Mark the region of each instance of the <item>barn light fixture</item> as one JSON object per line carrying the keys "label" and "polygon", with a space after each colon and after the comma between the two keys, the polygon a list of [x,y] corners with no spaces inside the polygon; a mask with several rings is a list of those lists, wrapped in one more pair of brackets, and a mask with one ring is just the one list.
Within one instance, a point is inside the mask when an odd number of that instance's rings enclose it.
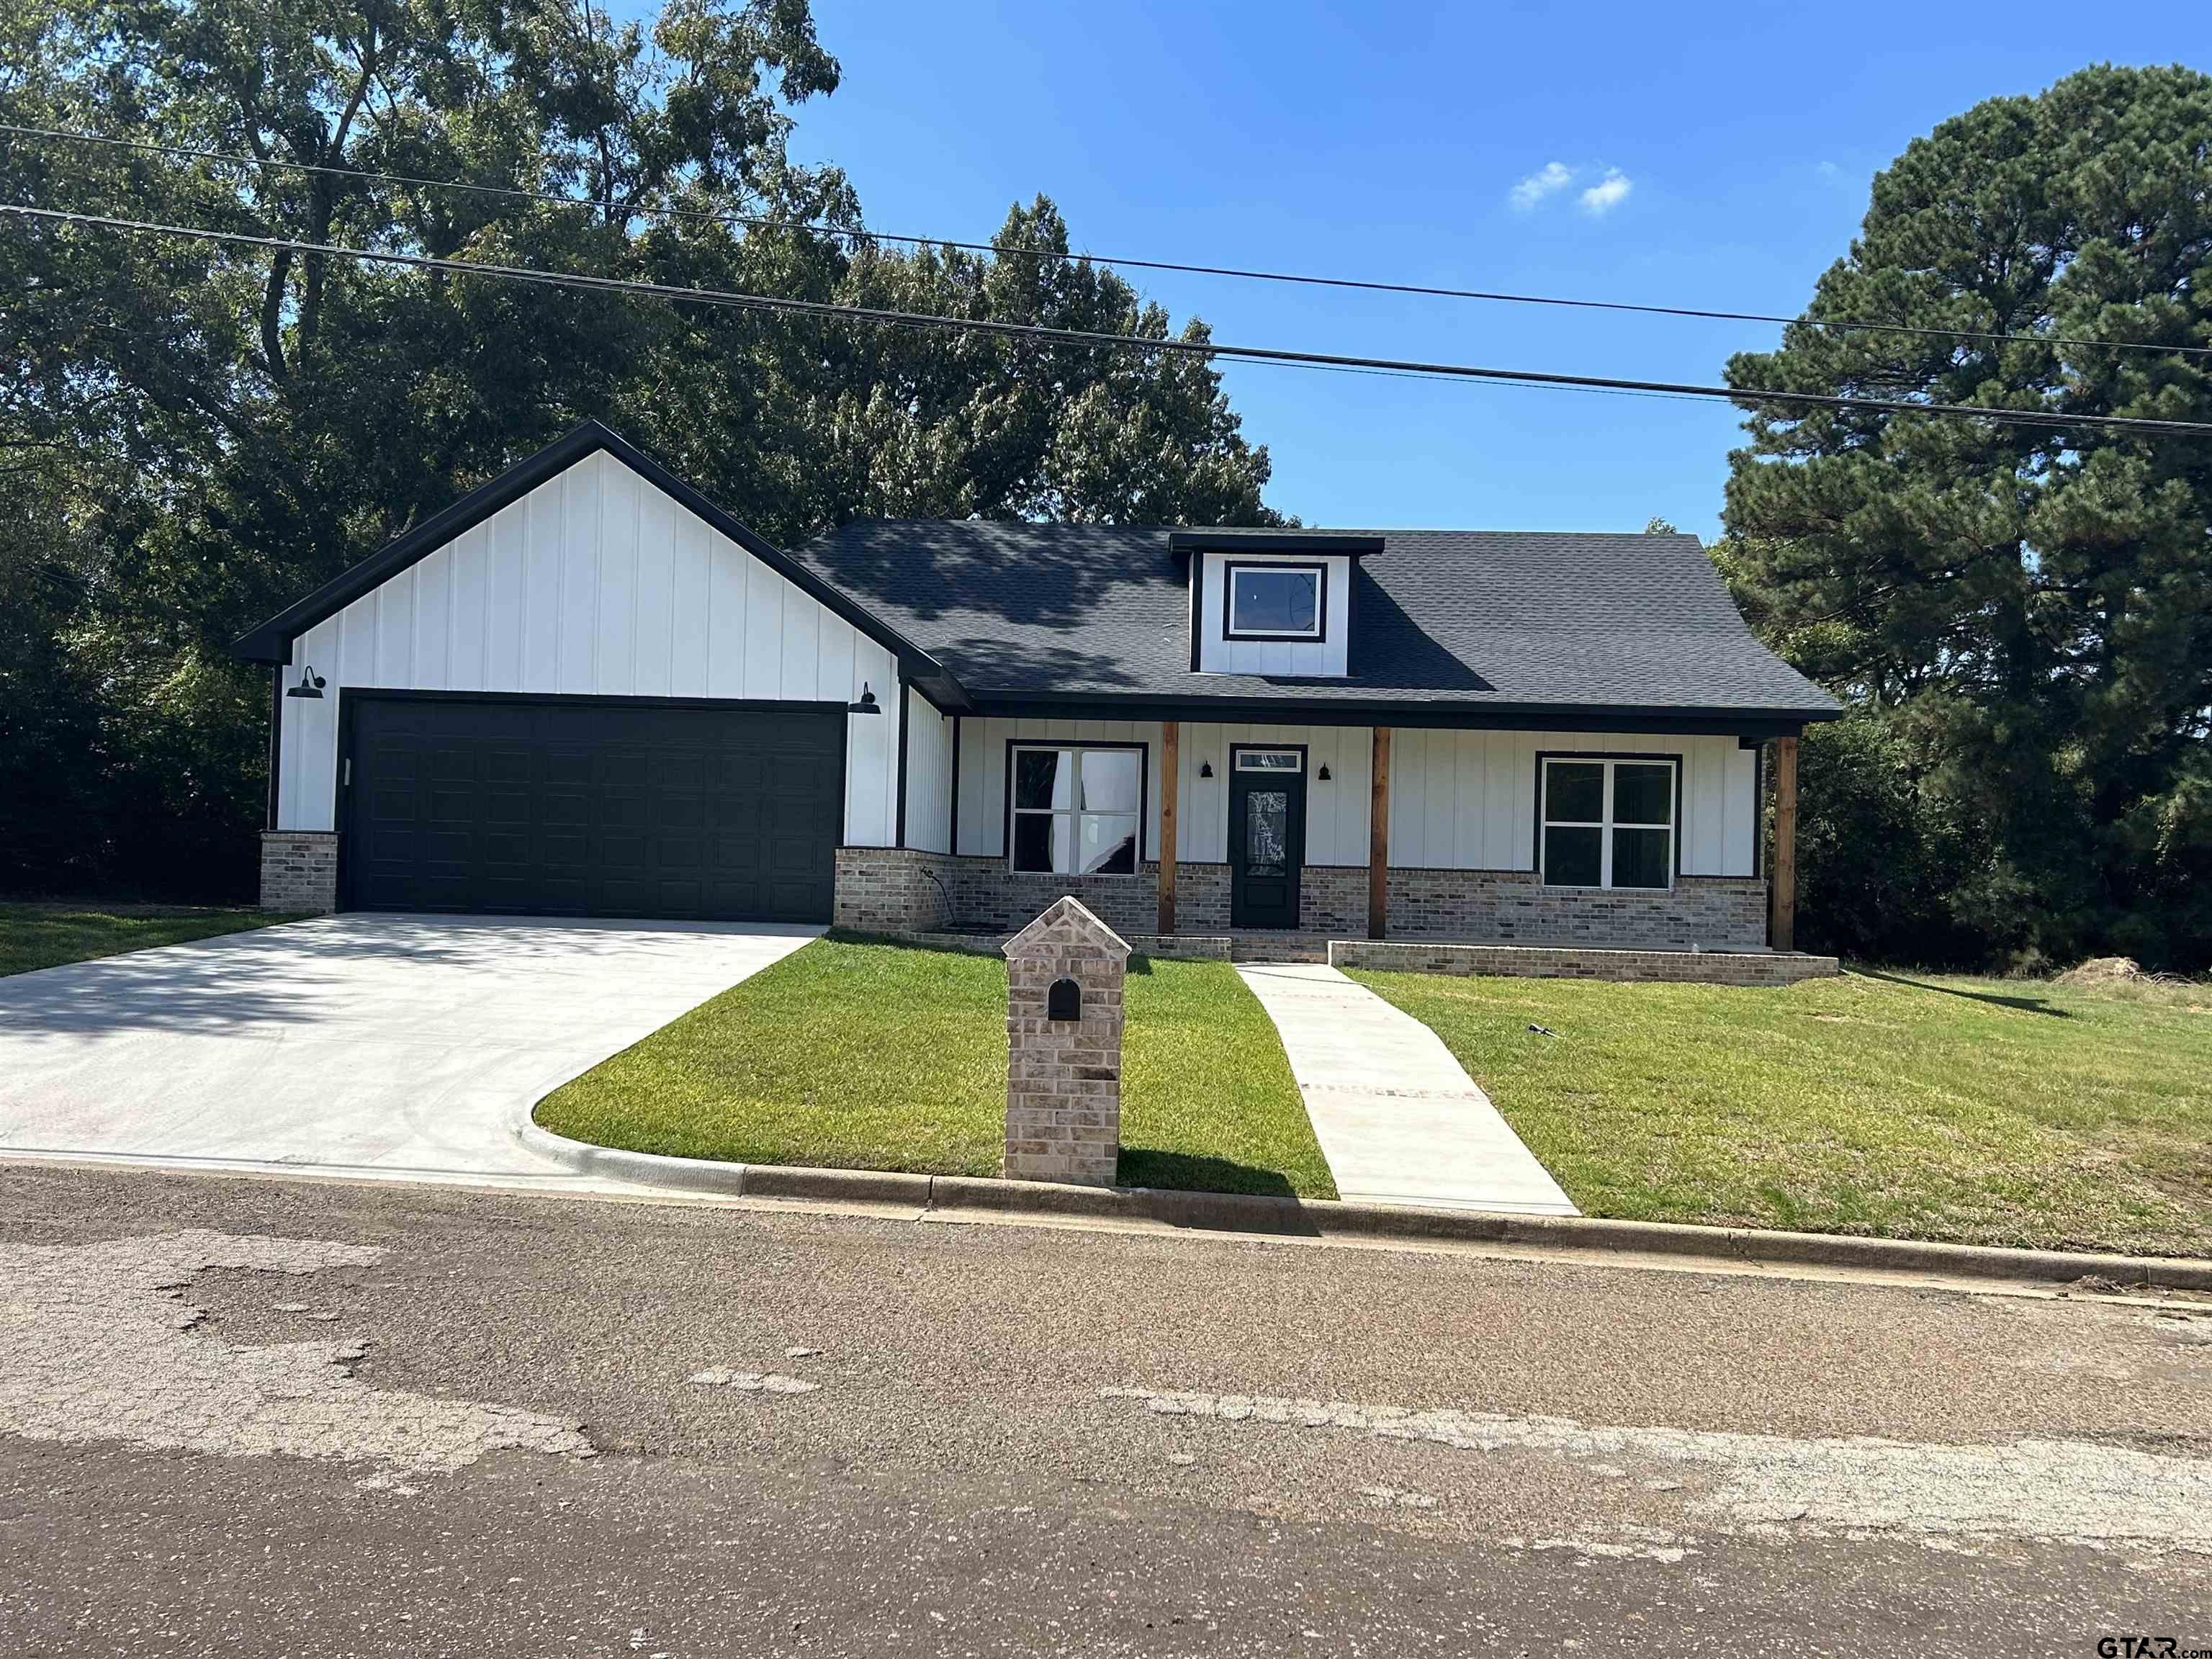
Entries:
{"label": "barn light fixture", "polygon": [[311,665],[304,665],[299,684],[288,689],[285,694],[288,697],[321,699],[326,682],[323,677],[315,674]]}
{"label": "barn light fixture", "polygon": [[848,713],[857,714],[877,714],[882,712],[877,699],[868,684],[865,682],[860,699],[848,705]]}
{"label": "barn light fixture", "polygon": [[1325,763],[1320,767],[1317,775],[1317,781],[1322,782],[1328,782],[1332,781],[1329,767]]}
{"label": "barn light fixture", "polygon": [[1214,775],[1212,769],[1209,761],[1202,761],[1198,775],[1201,778],[1210,778]]}

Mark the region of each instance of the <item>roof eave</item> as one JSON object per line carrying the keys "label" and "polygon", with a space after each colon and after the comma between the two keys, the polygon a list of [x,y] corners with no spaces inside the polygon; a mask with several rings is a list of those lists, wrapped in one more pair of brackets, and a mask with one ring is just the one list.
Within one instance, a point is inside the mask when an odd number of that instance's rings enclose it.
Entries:
{"label": "roof eave", "polygon": [[1839,707],[1732,707],[1516,702],[1435,699],[1214,696],[1156,693],[1038,691],[1024,688],[977,688],[969,690],[975,714],[1001,718],[1152,718],[1218,720],[1254,715],[1276,723],[1293,715],[1302,723],[1339,726],[1384,724],[1401,726],[1773,736],[1796,735],[1805,726],[1840,718]]}
{"label": "roof eave", "polygon": [[1386,538],[1381,534],[1316,531],[1216,529],[1172,529],[1167,537],[1170,553],[1182,556],[1195,552],[1294,553],[1339,555],[1355,558],[1383,551]]}

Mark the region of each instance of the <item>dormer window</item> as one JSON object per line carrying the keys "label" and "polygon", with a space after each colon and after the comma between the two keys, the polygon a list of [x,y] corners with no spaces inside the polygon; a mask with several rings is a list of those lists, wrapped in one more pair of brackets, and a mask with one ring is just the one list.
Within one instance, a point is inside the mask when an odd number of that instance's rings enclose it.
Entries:
{"label": "dormer window", "polygon": [[1229,640],[1279,640],[1319,641],[1325,638],[1328,568],[1322,563],[1293,563],[1273,561],[1263,563],[1230,562],[1226,567],[1224,635]]}

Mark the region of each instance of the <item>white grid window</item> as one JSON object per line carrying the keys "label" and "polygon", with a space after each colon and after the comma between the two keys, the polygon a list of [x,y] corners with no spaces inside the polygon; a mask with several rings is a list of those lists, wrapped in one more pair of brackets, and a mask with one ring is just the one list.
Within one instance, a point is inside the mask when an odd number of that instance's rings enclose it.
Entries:
{"label": "white grid window", "polygon": [[1146,752],[1141,748],[1016,747],[1012,753],[1012,813],[1009,862],[1016,872],[1070,874],[1136,874]]}
{"label": "white grid window", "polygon": [[1547,885],[1607,889],[1668,889],[1673,884],[1675,856],[1677,763],[1670,759],[1606,758],[1547,757],[1543,763],[1540,869]]}

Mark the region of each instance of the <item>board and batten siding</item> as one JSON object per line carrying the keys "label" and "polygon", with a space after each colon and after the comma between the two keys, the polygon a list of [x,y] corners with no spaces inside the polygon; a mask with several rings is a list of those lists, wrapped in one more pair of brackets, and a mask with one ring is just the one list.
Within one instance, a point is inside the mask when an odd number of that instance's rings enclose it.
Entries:
{"label": "board and batten siding", "polygon": [[[1758,818],[1756,756],[1732,737],[1401,728],[1393,731],[1389,860],[1396,868],[1529,870],[1534,866],[1537,756],[1553,752],[1654,753],[1682,757],[1680,872],[1686,875],[1752,876]],[[1227,792],[1232,746],[1303,745],[1307,749],[1307,865],[1359,866],[1368,860],[1372,732],[1366,727],[1185,722],[1180,727],[1178,858],[1194,863],[1222,863],[1227,859]],[[1004,857],[1006,741],[1077,744],[1097,740],[1144,742],[1149,753],[1146,858],[1158,859],[1161,726],[1157,722],[1018,720],[963,719],[959,746],[959,854]]]}
{"label": "board and batten siding", "polygon": [[950,852],[952,753],[952,720],[939,713],[920,692],[908,686],[906,691],[907,738],[905,847],[938,853]]}
{"label": "board and batten siding", "polygon": [[[1342,676],[1347,672],[1352,562],[1344,555],[1272,555],[1206,552],[1195,556],[1202,572],[1198,586],[1194,622],[1200,644],[1200,672],[1264,675]],[[1322,565],[1328,572],[1322,641],[1229,639],[1224,630],[1228,569],[1231,564]]]}
{"label": "board and batten siding", "polygon": [[1398,728],[1392,735],[1389,861],[1394,867],[1530,869],[1535,866],[1537,755],[1571,751],[1680,756],[1684,772],[1680,793],[1680,872],[1686,875],[1748,877],[1753,873],[1758,811],[1756,752],[1741,748],[1736,737]]}
{"label": "board and batten siding", "polygon": [[307,664],[329,681],[323,700],[284,698],[276,828],[319,831],[333,828],[338,709],[342,688],[850,702],[872,685],[885,714],[848,718],[843,837],[851,845],[890,846],[895,836],[898,674],[892,654],[604,451],[583,459],[352,603],[293,642],[291,678]]}

